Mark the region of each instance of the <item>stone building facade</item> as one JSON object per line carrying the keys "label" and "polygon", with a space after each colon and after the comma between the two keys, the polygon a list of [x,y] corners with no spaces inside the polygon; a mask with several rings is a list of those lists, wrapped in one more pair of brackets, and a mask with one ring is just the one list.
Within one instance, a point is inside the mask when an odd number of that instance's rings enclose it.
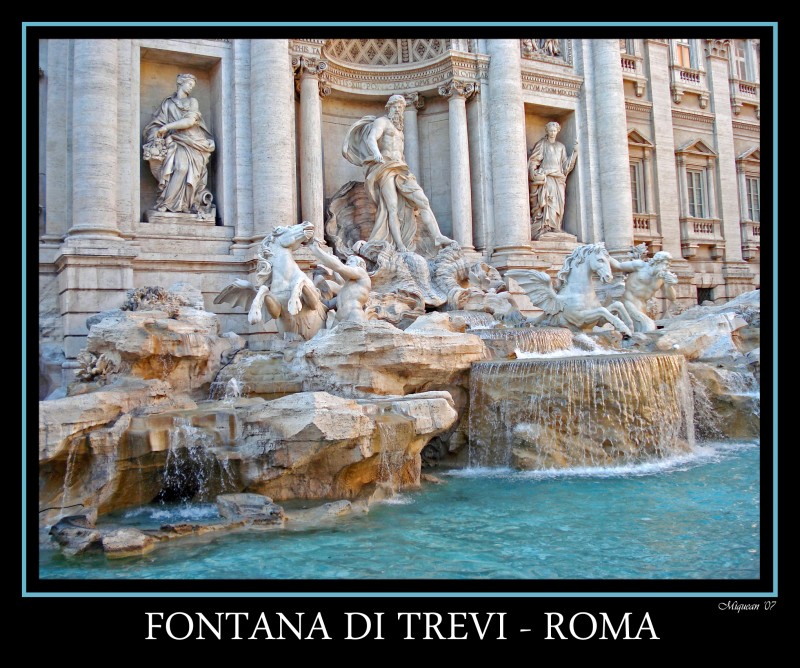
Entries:
{"label": "stone building facade", "polygon": [[[573,242],[531,239],[527,156],[549,121],[559,121],[561,143],[579,146],[577,163],[567,182],[563,229],[579,243],[602,241],[620,257],[638,243],[673,254],[679,300],[686,306],[708,300],[719,303],[760,286],[760,139],[759,42],[753,39],[125,39],[44,39],[39,42],[40,340],[63,350],[67,368],[85,344],[87,316],[121,305],[129,288],[186,281],[202,290],[207,308],[219,314],[223,331],[236,331],[256,345],[265,338],[262,326],[250,326],[242,311],[212,301],[232,279],[253,277],[258,244],[273,227],[309,219],[322,238],[328,200],[348,181],[363,180],[363,171],[342,158],[342,142],[349,127],[364,114],[381,115],[390,94],[405,95],[405,156],[426,193],[443,233],[501,270],[537,267],[554,273]],[[217,211],[213,220],[147,219],[156,197],[156,183],[142,157],[142,131],[165,96],[175,91],[176,75],[187,71],[197,77],[193,93],[217,146],[207,169]]]}

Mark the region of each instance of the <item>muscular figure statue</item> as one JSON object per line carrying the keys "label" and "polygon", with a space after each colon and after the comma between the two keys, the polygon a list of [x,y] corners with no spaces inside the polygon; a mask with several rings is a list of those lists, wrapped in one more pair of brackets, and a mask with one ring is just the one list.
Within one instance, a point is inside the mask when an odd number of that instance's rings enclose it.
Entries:
{"label": "muscular figure statue", "polygon": [[621,300],[633,322],[635,332],[650,332],[656,329],[654,321],[646,314],[647,308],[647,301],[653,297],[663,285],[666,298],[672,302],[676,297],[673,286],[678,282],[675,274],[669,271],[669,265],[672,257],[667,251],[661,251],[656,253],[650,261],[638,259],[624,262],[612,261],[612,268],[628,273],[625,282],[625,290]]}
{"label": "muscular figure statue", "polygon": [[319,247],[319,240],[315,239],[307,246],[320,263],[337,273],[342,280],[336,296],[336,311],[334,319],[335,323],[346,321],[364,322],[367,320],[364,309],[369,298],[371,286],[371,280],[367,271],[365,261],[356,254],[349,256],[346,263],[342,263],[336,256],[326,253]]}
{"label": "muscular figure statue", "polygon": [[349,162],[358,166],[366,166],[365,187],[370,198],[377,207],[376,220],[369,241],[391,241],[399,252],[414,250],[417,233],[415,210],[436,246],[448,245],[452,240],[442,234],[428,200],[404,159],[403,111],[406,105],[403,95],[392,95],[386,105],[387,115],[379,117],[365,116],[355,123],[349,130],[344,140],[343,155]]}

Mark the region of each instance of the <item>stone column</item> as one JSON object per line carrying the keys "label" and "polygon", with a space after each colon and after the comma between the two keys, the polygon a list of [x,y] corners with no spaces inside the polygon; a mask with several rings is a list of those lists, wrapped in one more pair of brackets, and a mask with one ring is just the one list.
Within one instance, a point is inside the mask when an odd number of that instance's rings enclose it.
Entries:
{"label": "stone column", "polygon": [[494,211],[494,232],[492,263],[501,269],[530,267],[528,259],[532,259],[531,247],[529,198],[525,133],[525,118],[522,91],[520,59],[520,43],[518,39],[487,40],[488,51],[491,58],[488,77],[491,97],[489,108],[489,122]]}
{"label": "stone column", "polygon": [[672,102],[670,86],[670,63],[669,44],[659,40],[646,40],[645,45],[652,101],[653,141],[656,147],[654,188],[657,194],[660,229],[663,237],[663,250],[670,252],[673,258],[681,258],[680,204],[685,198],[685,184],[681,184],[680,193],[676,176],[675,147],[672,120]]}
{"label": "stone column", "polygon": [[656,210],[653,188],[653,169],[652,150],[648,148],[644,150],[643,168],[645,207],[646,213],[654,213]]}
{"label": "stone column", "polygon": [[468,134],[467,127],[466,100],[475,93],[476,85],[454,79],[439,88],[439,94],[449,99],[449,128],[451,176],[450,181],[452,220],[453,237],[465,251],[474,251],[472,231],[472,213]]}
{"label": "stone column", "polygon": [[86,235],[92,237],[118,237],[117,219],[118,127],[117,118],[118,96],[118,49],[116,40],[75,40],[74,47],[73,119],[73,190],[72,225],[69,231],[69,236]]}
{"label": "stone column", "polygon": [[418,111],[424,107],[425,99],[416,92],[404,95],[407,103],[404,112],[404,153],[406,162],[410,169],[411,173],[415,175],[421,186],[420,154],[418,120]]}
{"label": "stone column", "polygon": [[681,217],[690,217],[690,211],[688,199],[688,188],[686,168],[685,158],[682,154],[677,157],[678,184],[679,192],[679,197]]}
{"label": "stone column", "polygon": [[745,166],[743,162],[737,162],[737,177],[739,188],[740,221],[749,220],[748,204],[747,199],[747,186],[746,181]]}
{"label": "stone column", "polygon": [[707,159],[708,202],[708,218],[717,218],[717,209],[716,184],[716,178],[715,161],[713,158]]}
{"label": "stone column", "polygon": [[718,216],[722,221],[722,228],[725,239],[725,259],[729,262],[742,262],[740,227],[738,213],[738,205],[739,197],[737,192],[736,157],[733,134],[730,94],[728,52],[731,40],[706,40],[707,73],[715,117],[714,129],[718,159],[720,198],[721,207]]}
{"label": "stone column", "polygon": [[609,251],[627,250],[633,244],[632,211],[629,156],[628,152],[625,102],[619,46],[619,39],[597,39],[592,41],[595,88],[602,96],[602,103],[595,107],[596,129],[596,145],[600,158],[599,187],[601,198],[603,235]]}
{"label": "stone column", "polygon": [[324,241],[324,203],[321,123],[321,95],[325,94],[324,81],[319,77],[327,68],[327,62],[303,56],[294,59],[292,64],[296,69],[299,80],[300,102],[300,174],[301,218],[315,224],[315,238]]}
{"label": "stone column", "polygon": [[491,180],[490,157],[488,147],[488,130],[486,122],[486,94],[478,87],[474,100],[467,107],[467,118],[472,197],[473,231],[473,242],[477,250],[491,254],[493,234],[491,195]]}
{"label": "stone column", "polygon": [[294,101],[294,86],[287,39],[260,39],[251,41],[250,64],[250,119],[252,142],[252,156],[253,240],[259,240],[275,227],[281,225],[290,225],[297,221],[293,202],[295,183],[295,138],[293,133]]}
{"label": "stone column", "polygon": [[46,146],[45,169],[46,180],[45,203],[45,235],[41,241],[58,246],[69,228],[71,217],[71,192],[72,174],[71,145],[68,120],[71,116],[71,71],[69,53],[71,47],[67,39],[48,40],[47,62],[44,66],[47,86],[46,111]]}
{"label": "stone column", "polygon": [[233,56],[233,73],[234,81],[232,95],[233,110],[235,121],[233,128],[235,160],[233,170],[235,174],[233,205],[235,212],[235,231],[233,254],[246,253],[254,234],[253,201],[253,182],[252,165],[254,158],[252,151],[253,146],[250,119],[251,113],[251,85],[253,84],[251,66],[251,41],[246,39],[237,39],[232,42]]}
{"label": "stone column", "polygon": [[125,242],[118,227],[118,215],[120,210],[119,187],[120,123],[118,117],[120,96],[119,47],[117,40],[75,40],[73,49],[72,122],[72,224],[55,260],[58,275],[59,307],[64,334],[65,367],[70,368],[72,360],[85,345],[87,317],[100,311],[121,306],[126,291],[134,286],[133,261],[137,251]]}

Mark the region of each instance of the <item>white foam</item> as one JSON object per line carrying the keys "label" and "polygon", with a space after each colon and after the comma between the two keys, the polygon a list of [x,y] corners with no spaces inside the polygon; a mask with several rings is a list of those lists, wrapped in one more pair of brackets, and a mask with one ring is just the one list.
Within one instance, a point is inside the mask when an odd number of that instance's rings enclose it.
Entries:
{"label": "white foam", "polygon": [[129,510],[122,515],[125,519],[141,517],[157,521],[198,520],[215,519],[219,517],[216,505],[210,504],[198,504],[194,505],[171,507],[167,508],[154,506],[156,507],[145,506]]}
{"label": "white foam", "polygon": [[586,350],[579,348],[571,347],[573,348],[561,349],[546,353],[530,352],[526,352],[515,348],[514,351],[518,359],[526,359],[530,358],[545,359],[569,357],[600,356],[612,355],[635,354],[628,351],[615,350],[613,349],[599,348],[591,350]]}
{"label": "white foam", "polygon": [[590,467],[590,466],[519,471],[507,467],[501,468],[478,467],[444,472],[448,476],[473,478],[505,478],[539,480],[574,477],[599,478],[638,477],[655,475],[677,471],[684,471],[699,465],[720,461],[731,454],[758,447],[758,442],[716,442],[697,445],[691,452],[662,459],[646,461],[616,466]]}

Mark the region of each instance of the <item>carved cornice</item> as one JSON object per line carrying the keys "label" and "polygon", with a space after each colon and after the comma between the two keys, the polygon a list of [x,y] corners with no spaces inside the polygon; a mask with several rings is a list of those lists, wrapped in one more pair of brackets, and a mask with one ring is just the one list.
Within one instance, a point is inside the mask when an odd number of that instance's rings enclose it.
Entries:
{"label": "carved cornice", "polygon": [[625,104],[626,111],[639,112],[646,113],[650,113],[652,109],[652,102],[643,102],[633,101],[626,99]]}
{"label": "carved cornice", "polygon": [[707,57],[716,57],[728,60],[728,53],[731,40],[729,39],[705,39],[705,51]]}
{"label": "carved cornice", "polygon": [[455,96],[462,97],[466,100],[476,93],[478,88],[478,84],[471,82],[467,82],[455,79],[453,79],[438,88],[439,95],[448,98]]}
{"label": "carved cornice", "polygon": [[706,124],[713,124],[715,119],[715,114],[710,114],[681,110],[677,110],[673,109],[672,114],[673,120],[683,120]]}
{"label": "carved cornice", "polygon": [[732,123],[734,130],[739,130],[753,133],[760,134],[760,123],[755,123],[736,120],[733,120]]}
{"label": "carved cornice", "polygon": [[322,48],[326,40],[324,39],[291,39],[289,42],[289,51],[292,56],[303,55],[314,56],[312,57],[321,58]]}
{"label": "carved cornice", "polygon": [[576,98],[580,96],[580,91],[583,81],[582,77],[566,75],[557,75],[529,69],[523,64],[521,75],[522,81],[522,88],[527,91],[547,93]]}
{"label": "carved cornice", "polygon": [[406,100],[407,108],[412,107],[416,110],[421,110],[425,105],[425,98],[416,92],[403,94]]}
{"label": "carved cornice", "polygon": [[477,84],[479,80],[488,77],[489,57],[485,55],[449,52],[438,59],[397,66],[384,66],[380,67],[356,66],[332,60],[328,60],[328,68],[325,75],[328,85],[333,89],[346,92],[366,94],[384,94],[389,95],[397,93],[438,91],[438,87],[454,79],[470,83]]}

